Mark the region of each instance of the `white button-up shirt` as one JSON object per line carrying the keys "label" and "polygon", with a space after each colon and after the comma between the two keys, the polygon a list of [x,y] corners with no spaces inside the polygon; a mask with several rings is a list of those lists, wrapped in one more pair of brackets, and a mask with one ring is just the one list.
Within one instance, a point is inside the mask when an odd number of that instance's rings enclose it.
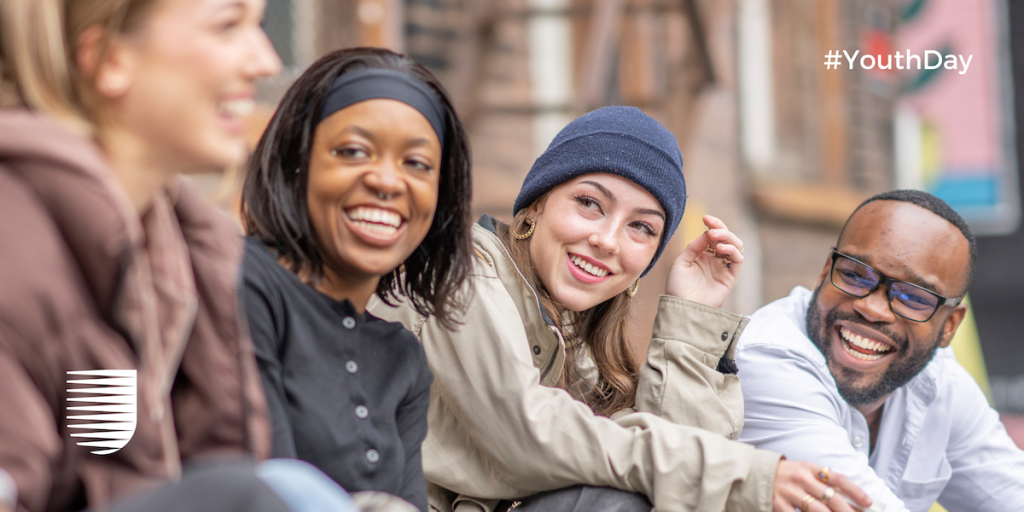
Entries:
{"label": "white button-up shirt", "polygon": [[740,440],[786,455],[790,460],[809,460],[850,477],[876,501],[884,504],[886,512],[927,511],[936,500],[951,511],[1024,511],[1024,453],[1016,447],[975,381],[956,361],[950,348],[940,348],[931,362],[907,384],[893,392],[885,402],[875,450],[870,452],[870,435],[865,417],[842,399],[822,353],[806,335],[805,316],[812,292],[799,286],[788,296],[757,310],[737,344],[737,362],[745,403],[745,423]]}

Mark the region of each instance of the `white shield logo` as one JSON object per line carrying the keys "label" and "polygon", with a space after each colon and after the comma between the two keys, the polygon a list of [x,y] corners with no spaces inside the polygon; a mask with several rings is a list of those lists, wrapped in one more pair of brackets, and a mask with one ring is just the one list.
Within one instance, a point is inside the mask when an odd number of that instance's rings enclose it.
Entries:
{"label": "white shield logo", "polygon": [[137,421],[137,370],[93,370],[89,371],[67,371],[68,376],[81,376],[81,378],[67,380],[68,388],[68,429],[84,429],[70,434],[73,437],[79,437],[87,440],[76,444],[80,446],[102,448],[91,452],[95,454],[104,455],[115,453],[129,442],[135,432]]}

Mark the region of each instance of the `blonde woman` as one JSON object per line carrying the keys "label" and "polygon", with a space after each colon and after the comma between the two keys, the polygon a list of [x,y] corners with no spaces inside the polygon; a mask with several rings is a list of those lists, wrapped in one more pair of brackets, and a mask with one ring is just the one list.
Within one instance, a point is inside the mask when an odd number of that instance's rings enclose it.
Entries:
{"label": "blonde woman", "polygon": [[[780,456],[733,441],[742,427],[742,398],[732,362],[733,346],[747,320],[719,309],[743,267],[742,242],[717,218],[705,216],[709,231],[690,243],[672,266],[659,307],[647,360],[642,366],[631,359],[627,328],[632,298],[642,277],[654,265],[681,220],[686,196],[681,157],[674,136],[636,108],[609,106],[570,122],[533,166],[516,201],[511,227],[486,216],[472,229],[477,257],[465,291],[470,303],[462,325],[451,330],[405,304],[394,310],[379,302],[370,309],[378,316],[401,321],[421,339],[435,377],[423,458],[431,505],[435,510],[617,511],[757,511],[852,512],[844,500],[819,501],[829,487],[815,476],[823,469],[810,463],[780,461]],[[845,477],[824,471],[825,480],[865,505],[869,499]]]}
{"label": "blonde woman", "polygon": [[[251,341],[239,312],[237,290],[243,245],[235,223],[205,204],[179,173],[238,165],[246,156],[243,115],[252,107],[255,79],[275,73],[281,64],[260,26],[263,0],[5,0],[0,3],[0,289],[0,504],[0,508],[28,512],[104,509],[113,504],[120,511],[285,511],[285,488],[264,486],[242,460],[265,458],[270,446],[267,412]],[[88,382],[98,375],[68,373],[115,371],[128,372],[116,381]],[[283,471],[280,465],[265,467],[269,479]],[[111,395],[108,384],[119,384],[121,393]],[[184,478],[181,483],[149,493],[162,485]]]}

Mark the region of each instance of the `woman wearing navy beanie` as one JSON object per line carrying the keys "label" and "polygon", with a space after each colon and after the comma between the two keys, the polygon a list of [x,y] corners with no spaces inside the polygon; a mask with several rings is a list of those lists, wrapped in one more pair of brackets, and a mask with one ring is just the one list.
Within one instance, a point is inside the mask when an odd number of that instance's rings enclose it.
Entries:
{"label": "woman wearing navy beanie", "polygon": [[[736,442],[742,426],[742,397],[733,359],[734,344],[748,320],[719,309],[736,281],[743,262],[742,241],[714,216],[702,218],[709,230],[690,242],[672,265],[659,305],[646,361],[635,362],[628,333],[633,298],[642,278],[653,267],[679,224],[687,201],[682,159],[674,135],[635,107],[606,107],[584,115],[562,130],[528,173],[516,202],[511,226],[485,216],[471,229],[476,257],[472,273],[461,291],[470,299],[460,327],[453,329],[403,303],[394,309],[380,302],[370,307],[378,317],[402,321],[422,342],[434,375],[427,438],[423,446],[423,463],[432,508],[442,511],[651,511],[792,511],[808,496],[822,496],[827,486],[813,477],[822,469],[812,463],[781,461],[779,455]],[[832,473],[828,483],[859,499],[864,494],[845,477]],[[812,512],[852,511],[841,499]]]}

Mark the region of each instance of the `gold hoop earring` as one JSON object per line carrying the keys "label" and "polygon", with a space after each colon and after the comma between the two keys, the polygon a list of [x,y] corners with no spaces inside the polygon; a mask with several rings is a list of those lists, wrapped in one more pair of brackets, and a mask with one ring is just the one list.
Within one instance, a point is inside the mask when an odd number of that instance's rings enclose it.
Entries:
{"label": "gold hoop earring", "polygon": [[516,240],[525,240],[531,237],[535,230],[537,223],[536,219],[531,216],[527,216],[527,218],[530,222],[530,227],[528,231],[522,234],[515,235]]}
{"label": "gold hoop earring", "polygon": [[639,279],[637,279],[634,284],[633,286],[626,290],[626,293],[630,298],[635,297],[636,293],[637,294],[639,286]]}

